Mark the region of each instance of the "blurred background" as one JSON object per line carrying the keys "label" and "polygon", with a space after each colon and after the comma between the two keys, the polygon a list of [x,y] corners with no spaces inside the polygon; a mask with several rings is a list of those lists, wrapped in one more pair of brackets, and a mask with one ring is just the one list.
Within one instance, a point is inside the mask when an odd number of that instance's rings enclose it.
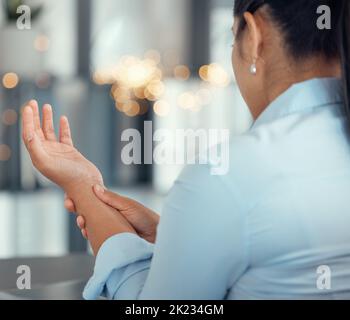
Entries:
{"label": "blurred background", "polygon": [[[179,173],[181,166],[171,165],[123,165],[119,155],[125,143],[121,142],[121,131],[130,128],[135,128],[143,132],[144,121],[153,121],[153,129],[162,128],[172,129],[201,128],[230,129],[234,135],[245,131],[251,123],[250,115],[240,95],[232,74],[231,61],[233,0],[29,0],[1,0],[0,13],[0,258],[28,256],[56,256],[87,250],[87,246],[75,224],[75,217],[67,213],[63,206],[63,192],[46,180],[33,168],[21,141],[21,109],[26,101],[34,97],[40,104],[48,102],[53,105],[56,120],[65,113],[70,119],[74,140],[78,149],[99,167],[103,174],[106,185],[115,191],[136,199],[160,213],[164,197]],[[22,3],[32,8],[31,30],[19,30],[16,25],[17,18],[16,9]]]}

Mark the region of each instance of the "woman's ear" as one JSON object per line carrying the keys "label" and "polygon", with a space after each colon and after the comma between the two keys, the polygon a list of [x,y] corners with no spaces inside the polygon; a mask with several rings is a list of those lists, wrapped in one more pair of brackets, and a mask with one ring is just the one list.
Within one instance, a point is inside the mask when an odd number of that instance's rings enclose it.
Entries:
{"label": "woman's ear", "polygon": [[247,50],[246,54],[248,55],[247,58],[251,60],[252,64],[256,62],[260,55],[260,51],[262,43],[262,32],[257,20],[257,19],[254,15],[249,12],[245,12],[244,15],[244,20],[245,18],[247,28],[246,29],[247,35],[246,33],[247,39],[247,47],[246,45]]}

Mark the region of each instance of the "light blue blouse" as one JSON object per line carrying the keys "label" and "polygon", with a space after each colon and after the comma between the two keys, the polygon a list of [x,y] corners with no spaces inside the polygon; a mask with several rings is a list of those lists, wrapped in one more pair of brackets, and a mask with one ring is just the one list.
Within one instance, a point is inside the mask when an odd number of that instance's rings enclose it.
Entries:
{"label": "light blue blouse", "polygon": [[97,256],[94,273],[83,293],[84,298],[93,299],[105,294],[110,299],[320,299],[350,298],[350,146],[346,136],[347,125],[342,103],[341,84],[338,79],[315,79],[294,85],[271,104],[256,121],[250,131],[243,135],[232,138],[230,150],[230,169],[228,175],[214,176],[210,174],[210,165],[188,166],[178,178],[167,199],[158,229],[157,240],[155,246],[132,234],[120,234],[112,237],[104,243]]}

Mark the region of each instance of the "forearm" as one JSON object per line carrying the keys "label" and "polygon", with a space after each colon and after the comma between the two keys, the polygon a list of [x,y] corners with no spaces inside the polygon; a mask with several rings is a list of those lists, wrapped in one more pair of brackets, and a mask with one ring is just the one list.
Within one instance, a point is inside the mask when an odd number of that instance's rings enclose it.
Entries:
{"label": "forearm", "polygon": [[102,244],[109,238],[114,235],[121,233],[136,233],[134,229],[118,211],[107,205],[98,199],[95,195],[92,188],[93,183],[83,183],[75,186],[66,191],[69,196],[75,203],[77,213],[85,218],[86,229],[89,236],[89,240],[95,256],[97,254]]}

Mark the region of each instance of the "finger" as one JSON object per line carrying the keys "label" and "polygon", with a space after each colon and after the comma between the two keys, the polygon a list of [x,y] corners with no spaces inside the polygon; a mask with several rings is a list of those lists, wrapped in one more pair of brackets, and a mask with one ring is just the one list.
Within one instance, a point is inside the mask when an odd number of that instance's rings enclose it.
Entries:
{"label": "finger", "polygon": [[68,211],[74,213],[76,212],[75,204],[74,204],[73,200],[68,197],[66,193],[64,195],[64,206],[67,210]]}
{"label": "finger", "polygon": [[66,118],[68,117],[62,116],[60,120],[60,129],[59,134],[60,138],[60,142],[68,145],[73,146],[73,142],[71,136],[71,132],[68,119]]}
{"label": "finger", "polygon": [[43,108],[43,125],[42,123],[43,132],[45,136],[46,139],[50,141],[57,141],[57,140],[54,129],[53,120],[53,114],[51,105],[47,104],[45,104]]}
{"label": "finger", "polygon": [[78,216],[76,220],[77,224],[77,225],[80,229],[84,229],[85,227],[85,220],[82,216]]}
{"label": "finger", "polygon": [[36,163],[40,161],[45,162],[46,155],[43,149],[40,141],[35,131],[34,124],[34,117],[32,109],[30,106],[26,106],[23,111],[23,138],[24,142],[33,162]]}
{"label": "finger", "polygon": [[24,110],[23,108],[22,119],[23,134],[22,132],[23,141],[25,142],[26,146],[28,142],[32,140],[35,132],[34,124],[33,113],[32,108],[29,106],[25,106]]}
{"label": "finger", "polygon": [[42,140],[45,138],[41,127],[40,121],[40,117],[38,104],[36,100],[32,100],[28,103],[30,107],[31,107],[33,112],[34,128],[39,138]]}
{"label": "finger", "polygon": [[67,198],[66,200],[65,198],[64,204],[64,208],[65,206],[66,210],[72,213],[75,213],[76,211],[76,209],[74,203],[71,199]]}
{"label": "finger", "polygon": [[86,229],[82,229],[81,232],[83,237],[87,240],[88,240],[88,235]]}
{"label": "finger", "polygon": [[131,200],[125,197],[119,195],[110,191],[104,189],[102,186],[98,185],[94,185],[93,188],[95,195],[102,201],[112,207],[118,210],[125,210],[129,207]]}

